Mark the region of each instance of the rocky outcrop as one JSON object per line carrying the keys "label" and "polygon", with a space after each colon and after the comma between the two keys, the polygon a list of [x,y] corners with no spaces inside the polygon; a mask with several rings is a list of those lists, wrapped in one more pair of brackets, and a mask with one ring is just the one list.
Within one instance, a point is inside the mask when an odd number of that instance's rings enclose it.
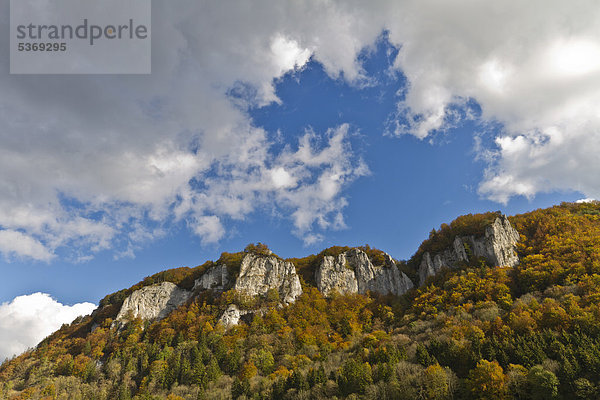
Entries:
{"label": "rocky outcrop", "polygon": [[503,215],[495,220],[493,224],[487,227],[485,232],[485,236],[479,240],[472,239],[471,248],[475,257],[486,257],[494,266],[515,266],[520,262],[515,250],[516,244],[520,239],[520,235],[511,225],[507,217]]}
{"label": "rocky outcrop", "polygon": [[129,317],[137,317],[148,320],[152,320],[161,319],[165,317],[172,311],[187,301],[191,297],[191,292],[180,288],[170,282],[165,282],[158,284],[144,287],[131,293],[125,300],[116,318],[116,322],[123,323],[127,321]]}
{"label": "rocky outcrop", "polygon": [[386,264],[381,267],[374,267],[374,278],[371,282],[371,291],[383,294],[393,294],[399,296],[405,293],[415,286],[405,273],[401,272],[392,258],[392,257],[385,253]]}
{"label": "rocky outcrop", "polygon": [[[234,289],[249,296],[265,295],[269,290],[273,289],[277,291],[282,302],[286,304],[293,303],[302,292],[300,281],[293,264],[282,260],[270,253],[261,255],[252,253],[247,253],[242,260],[239,274],[233,285]],[[204,273],[195,283],[194,289],[209,289],[222,290],[231,284],[226,265],[216,265]],[[236,305],[232,304],[226,310],[219,319],[220,323],[226,327],[237,325],[243,316],[257,312],[257,310],[240,310]]]}
{"label": "rocky outcrop", "polygon": [[[387,254],[383,252],[383,265],[374,266],[367,254],[360,249],[354,248],[340,254],[336,257],[326,255],[315,272],[315,279],[318,290],[327,296],[334,291],[344,294],[374,292],[382,294],[402,295],[413,287],[413,283],[398,267],[393,259]],[[212,290],[222,291],[232,288],[243,294],[250,296],[265,296],[269,290],[276,290],[282,303],[287,304],[294,302],[302,293],[302,287],[294,265],[270,253],[257,254],[253,252],[247,252],[242,259],[237,278],[230,276],[226,264],[214,265],[195,281],[193,291]],[[419,269],[420,284],[423,284],[428,277],[436,274],[444,267],[454,267],[462,262],[468,262],[470,257],[485,257],[491,264],[503,266],[514,266],[519,262],[514,247],[520,237],[506,217],[501,216],[486,228],[483,236],[457,236],[450,248],[436,254],[424,253]],[[161,319],[188,300],[193,294],[169,282],[159,284],[142,288],[133,292],[125,300],[116,318],[116,322],[123,323],[131,316],[149,320]],[[258,311],[241,311],[232,304],[219,319],[224,326],[231,326],[237,324],[242,316]]]}
{"label": "rocky outcrop", "polygon": [[402,272],[398,268],[393,260],[389,255],[385,254],[385,266],[373,266],[366,253],[359,249],[354,248],[335,257],[331,256],[325,256],[315,274],[315,279],[318,290],[327,296],[334,290],[342,294],[355,293],[363,294],[369,291],[386,294],[402,295],[414,286],[411,280]]}
{"label": "rocky outcrop", "polygon": [[336,291],[341,294],[352,293],[358,293],[358,282],[354,272],[348,264],[347,262],[345,252],[336,258],[332,256],[325,256],[320,265],[316,273],[315,278],[318,290],[327,296],[331,291]]}
{"label": "rocky outcrop", "polygon": [[486,227],[483,236],[457,236],[454,240],[452,247],[441,252],[432,255],[428,252],[424,253],[419,267],[419,271],[420,286],[424,283],[428,277],[436,274],[443,268],[454,268],[461,262],[468,262],[470,257],[483,257],[490,263],[495,266],[514,266],[518,264],[519,260],[515,250],[515,247],[520,237],[518,232],[513,228],[506,216],[503,215],[495,219],[493,223]]}
{"label": "rocky outcrop", "polygon": [[242,314],[238,307],[235,304],[231,304],[221,316],[218,321],[225,327],[230,327],[238,324]]}
{"label": "rocky outcrop", "polygon": [[277,290],[283,303],[289,304],[302,294],[302,290],[299,278],[293,264],[282,260],[275,256],[271,255],[268,256],[249,253],[242,259],[239,276],[237,278],[234,288],[240,292],[250,296],[264,295],[271,289]]}
{"label": "rocky outcrop", "polygon": [[210,268],[199,278],[195,282],[193,290],[206,290],[210,289],[223,291],[229,283],[229,276],[227,267],[224,263],[220,265],[217,265]]}
{"label": "rocky outcrop", "polygon": [[245,322],[249,324],[251,323],[255,315],[264,315],[267,311],[265,308],[249,310],[241,309],[235,304],[230,304],[225,311],[221,316],[218,321],[220,323],[225,327],[228,328],[238,324],[241,321]]}
{"label": "rocky outcrop", "polygon": [[468,258],[464,244],[463,238],[457,236],[454,241],[452,247],[432,256],[429,252],[424,253],[418,272],[419,274],[419,284],[422,285],[429,276],[435,276],[443,267],[450,268],[455,266],[462,261],[467,262]]}

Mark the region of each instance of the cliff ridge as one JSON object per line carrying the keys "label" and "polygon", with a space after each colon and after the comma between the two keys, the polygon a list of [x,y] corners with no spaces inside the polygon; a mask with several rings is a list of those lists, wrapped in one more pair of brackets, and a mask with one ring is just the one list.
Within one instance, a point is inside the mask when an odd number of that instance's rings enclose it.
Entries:
{"label": "cliff ridge", "polygon": [[516,244],[520,238],[519,234],[510,223],[506,216],[500,214],[492,223],[485,227],[484,235],[474,235],[456,236],[451,246],[444,250],[433,254],[427,251],[423,255],[418,269],[419,285],[423,285],[428,277],[436,275],[443,268],[456,268],[461,261],[467,263],[474,258],[481,257],[485,259],[492,265],[513,267],[520,262],[516,250]]}

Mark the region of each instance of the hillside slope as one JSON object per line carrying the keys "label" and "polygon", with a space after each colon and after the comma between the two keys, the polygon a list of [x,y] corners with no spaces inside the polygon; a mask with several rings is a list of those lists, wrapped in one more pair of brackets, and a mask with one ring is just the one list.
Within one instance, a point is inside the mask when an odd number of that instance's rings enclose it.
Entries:
{"label": "hillside slope", "polygon": [[[418,399],[472,398],[501,399],[597,398],[600,394],[600,202],[580,204],[565,204],[508,218],[520,236],[516,248],[519,264],[511,267],[496,266],[484,257],[474,256],[468,244],[463,249],[467,257],[442,267],[419,286],[419,268],[426,253],[441,254],[455,244],[456,238],[481,237],[499,215],[495,213],[463,216],[433,232],[409,261],[395,261],[383,252],[366,246],[358,249],[335,247],[305,258],[282,260],[261,244],[248,246],[243,253],[223,253],[220,259],[194,268],[177,268],[151,276],[131,288],[106,296],[94,313],[62,327],[34,349],[0,366],[0,398],[93,399],[215,399],[226,398],[295,399],[313,398]],[[137,315],[137,305],[121,313],[124,304],[146,292],[159,299],[168,311],[148,309]],[[223,323],[222,317],[233,307],[239,315],[235,325]],[[327,265],[327,276],[340,276],[339,280],[323,286],[319,271]],[[267,279],[251,268],[260,263],[263,275],[278,271]],[[248,284],[240,285],[242,275]]]}

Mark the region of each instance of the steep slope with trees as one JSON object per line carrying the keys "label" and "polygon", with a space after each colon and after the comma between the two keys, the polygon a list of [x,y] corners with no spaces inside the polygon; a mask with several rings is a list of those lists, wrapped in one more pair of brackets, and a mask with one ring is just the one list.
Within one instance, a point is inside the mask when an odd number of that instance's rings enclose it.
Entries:
{"label": "steep slope with trees", "polygon": [[[227,265],[228,277],[237,277],[245,254],[272,255],[265,245],[251,245],[241,253],[223,253],[220,260],[197,267],[168,270],[147,278],[134,287],[106,296],[94,313],[62,327],[34,349],[0,365],[0,398],[17,399],[218,399],[222,398],[275,399],[338,398],[391,399],[522,399],[597,398],[600,394],[600,203],[565,204],[508,218],[520,235],[517,251],[520,262],[514,267],[498,267],[476,258],[455,268],[443,270],[402,296],[332,292],[326,297],[316,288],[315,272],[326,256],[336,257],[352,249],[339,246],[302,259],[292,259],[303,290],[292,304],[283,306],[276,290],[253,298],[228,287],[217,290],[194,290],[194,282],[213,265]],[[170,282],[193,293],[189,300],[165,317],[154,321],[131,318],[120,327],[113,323],[125,299],[136,290],[161,282]],[[416,283],[418,265],[423,253],[444,250],[457,236],[478,235],[497,217],[496,213],[464,216],[432,233],[409,262],[397,261],[396,266]],[[232,303],[241,310],[254,310],[228,329],[218,319]],[[365,246],[363,250],[375,267],[384,265],[385,253]]]}

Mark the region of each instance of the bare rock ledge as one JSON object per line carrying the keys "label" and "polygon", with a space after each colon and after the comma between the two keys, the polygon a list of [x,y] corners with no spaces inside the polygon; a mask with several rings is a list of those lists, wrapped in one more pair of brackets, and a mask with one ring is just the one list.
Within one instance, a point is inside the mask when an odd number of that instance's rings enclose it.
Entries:
{"label": "bare rock ledge", "polygon": [[516,253],[516,244],[520,238],[519,234],[510,223],[507,217],[502,215],[491,224],[485,228],[485,232],[483,236],[457,236],[454,240],[452,247],[441,252],[432,255],[428,252],[424,253],[418,271],[420,280],[419,284],[423,285],[428,277],[436,274],[443,268],[454,268],[460,261],[469,262],[468,246],[473,257],[482,257],[489,261],[493,266],[508,266],[513,267],[519,263],[519,259]]}
{"label": "bare rock ledge", "polygon": [[401,295],[405,293],[413,287],[413,283],[404,273],[399,270],[394,261],[386,252],[385,256],[385,266],[374,266],[364,251],[354,248],[335,257],[331,256],[325,256],[316,272],[315,278],[318,290],[327,296],[334,290],[342,294],[355,293],[363,294],[370,291],[386,295],[388,294]]}
{"label": "bare rock ledge", "polygon": [[144,287],[131,293],[125,300],[116,318],[116,322],[124,323],[131,317],[138,317],[145,320],[156,320],[164,318],[172,311],[187,301],[191,297],[191,292],[180,288],[170,282],[161,282],[163,283]]}

